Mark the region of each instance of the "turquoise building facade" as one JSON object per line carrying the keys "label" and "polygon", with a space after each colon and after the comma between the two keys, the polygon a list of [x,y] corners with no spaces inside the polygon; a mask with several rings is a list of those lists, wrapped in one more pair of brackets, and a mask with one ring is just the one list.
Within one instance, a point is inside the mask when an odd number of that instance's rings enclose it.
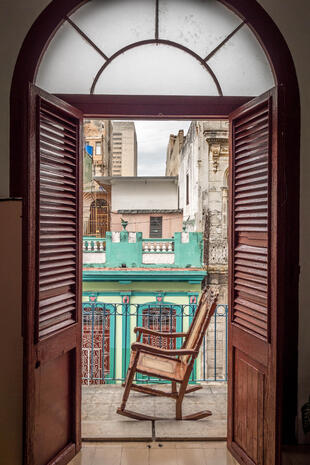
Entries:
{"label": "turquoise building facade", "polygon": [[[125,378],[130,356],[130,344],[135,341],[134,326],[147,326],[165,331],[187,331],[195,312],[201,290],[202,282],[206,275],[202,262],[203,246],[201,233],[176,233],[173,239],[165,240],[142,239],[142,233],[130,233],[125,230],[119,233],[108,232],[105,239],[84,238],[83,245],[84,252],[83,287],[83,371],[84,383],[119,383]],[[168,345],[173,343],[167,337],[165,341],[147,341],[154,344]],[[141,375],[137,382],[156,382]],[[193,373],[193,380],[199,377],[199,362]],[[94,352],[96,344],[100,346],[96,356]],[[177,341],[179,346],[183,341]],[[99,356],[100,348],[103,353]]]}

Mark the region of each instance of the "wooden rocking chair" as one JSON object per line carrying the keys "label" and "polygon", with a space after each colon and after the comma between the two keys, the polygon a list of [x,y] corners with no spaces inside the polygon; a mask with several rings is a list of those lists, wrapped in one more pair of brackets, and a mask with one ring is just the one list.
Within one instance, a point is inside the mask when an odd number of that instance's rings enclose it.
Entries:
{"label": "wooden rocking chair", "polygon": [[[124,409],[131,390],[155,396],[163,396],[172,398],[176,400],[176,420],[196,420],[204,418],[213,414],[208,410],[202,411],[186,416],[182,416],[182,402],[185,394],[190,393],[202,388],[202,386],[196,386],[188,388],[189,379],[206,331],[216,307],[217,297],[212,291],[209,290],[202,293],[199,304],[192,322],[187,333],[170,333],[157,331],[142,327],[136,327],[134,331],[137,335],[137,342],[132,344],[132,352],[125,382],[123,385],[125,387],[121,405],[117,410],[118,414],[139,420],[162,420],[163,418],[149,416]],[[178,338],[180,337],[185,338],[181,349],[164,349],[140,342],[143,334],[160,337]],[[143,385],[138,385],[133,383],[134,378],[136,373],[147,375],[170,381],[173,385],[170,393]],[[176,388],[179,383],[179,389]]]}

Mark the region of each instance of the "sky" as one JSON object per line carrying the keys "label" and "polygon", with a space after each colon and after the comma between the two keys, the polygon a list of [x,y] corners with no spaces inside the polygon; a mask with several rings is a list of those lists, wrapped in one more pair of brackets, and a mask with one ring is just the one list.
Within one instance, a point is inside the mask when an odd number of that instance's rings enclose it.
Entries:
{"label": "sky", "polygon": [[158,176],[165,175],[166,152],[170,134],[177,134],[179,130],[183,129],[186,136],[191,121],[134,121],[137,135],[138,155],[138,176]]}

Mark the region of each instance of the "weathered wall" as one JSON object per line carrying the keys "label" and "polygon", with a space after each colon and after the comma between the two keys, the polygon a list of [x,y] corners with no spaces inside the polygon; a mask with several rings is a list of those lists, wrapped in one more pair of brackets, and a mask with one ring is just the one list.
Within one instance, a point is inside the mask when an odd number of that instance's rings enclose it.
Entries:
{"label": "weathered wall", "polygon": [[[92,165],[92,169],[94,176],[107,176],[111,175],[112,156],[111,147],[112,122],[108,120],[85,120],[83,128],[83,134],[85,143],[93,148]],[[99,149],[100,153],[97,153],[96,145],[99,144]]]}
{"label": "weathered wall", "polygon": [[[200,202],[199,173],[203,165],[207,164],[206,158],[199,159],[199,155],[201,154],[201,150],[205,153],[207,149],[207,145],[202,136],[202,129],[203,123],[193,121],[190,126],[180,155],[180,161],[178,185],[179,185],[179,206],[183,211],[183,220],[188,231],[197,231],[201,232],[203,230],[202,217],[202,212]],[[188,199],[187,196],[187,190],[188,192]]]}
{"label": "weathered wall", "polygon": [[88,153],[84,152],[83,155],[83,186],[85,189],[85,186],[91,183],[92,179],[92,158]]}
{"label": "weathered wall", "polygon": [[[181,151],[180,158],[179,180],[180,206],[183,210],[183,217],[187,231],[202,231],[204,236],[204,262],[208,271],[206,282],[216,288],[219,293],[219,303],[228,304],[227,291],[228,280],[227,271],[228,267],[227,240],[227,202],[228,198],[227,181],[227,174],[229,161],[228,154],[228,121],[214,121],[210,120],[198,122],[193,121],[186,136],[186,141]],[[188,172],[189,178],[189,204],[186,203],[186,176]]]}
{"label": "weathered wall", "polygon": [[[222,236],[227,227],[226,215],[224,223],[222,218],[223,202],[223,189],[227,188],[227,181],[226,172],[228,168],[228,122],[224,121],[205,121],[197,122],[193,121],[186,136],[186,140],[182,148],[180,156],[179,179],[179,205],[183,212],[183,219],[189,231],[203,231],[205,226],[204,221],[204,216],[208,210],[212,214],[210,236]],[[187,197],[186,176],[189,175],[189,184],[188,188],[189,198],[187,204]]]}
{"label": "weathered wall", "polygon": [[177,135],[170,135],[168,144],[167,148],[166,161],[166,167],[165,176],[178,176],[179,172],[180,153],[185,140],[184,130],[180,130]]}

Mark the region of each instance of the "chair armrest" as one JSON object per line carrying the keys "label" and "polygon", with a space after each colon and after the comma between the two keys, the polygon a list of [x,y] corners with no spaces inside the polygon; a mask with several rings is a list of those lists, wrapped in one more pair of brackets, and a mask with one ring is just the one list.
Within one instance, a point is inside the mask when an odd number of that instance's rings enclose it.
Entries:
{"label": "chair armrest", "polygon": [[132,350],[135,351],[140,351],[150,353],[157,355],[163,355],[168,356],[175,355],[173,356],[190,355],[196,355],[198,351],[191,349],[164,349],[156,347],[146,344],[138,342],[136,342],[131,345]]}
{"label": "chair armrest", "polygon": [[134,330],[134,332],[139,334],[140,333],[158,336],[165,337],[176,338],[180,337],[184,337],[188,334],[185,332],[171,333],[158,331],[143,327],[135,327]]}

